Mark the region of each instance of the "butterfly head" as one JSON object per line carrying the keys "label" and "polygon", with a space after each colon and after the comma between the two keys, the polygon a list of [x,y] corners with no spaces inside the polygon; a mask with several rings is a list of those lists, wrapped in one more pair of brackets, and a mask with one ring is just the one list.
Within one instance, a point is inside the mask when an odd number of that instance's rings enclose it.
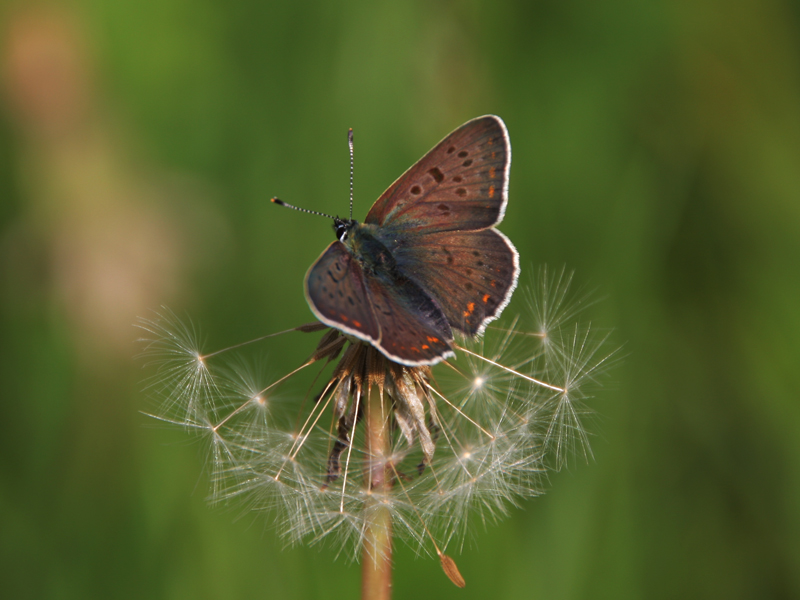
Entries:
{"label": "butterfly head", "polygon": [[351,230],[358,224],[356,220],[350,219],[340,219],[337,215],[334,219],[333,227],[337,240],[344,242],[348,237]]}

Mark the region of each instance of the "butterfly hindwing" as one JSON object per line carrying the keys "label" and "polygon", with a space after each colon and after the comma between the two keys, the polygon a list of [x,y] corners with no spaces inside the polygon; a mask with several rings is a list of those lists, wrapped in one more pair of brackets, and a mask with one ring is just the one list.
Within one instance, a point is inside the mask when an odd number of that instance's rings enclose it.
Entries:
{"label": "butterfly hindwing", "polygon": [[495,116],[485,116],[471,120],[452,132],[389,187],[375,203],[365,219],[366,223],[389,227],[406,233],[485,229],[502,220],[507,200],[508,176],[511,154],[507,131],[502,120]]}
{"label": "butterfly hindwing", "polygon": [[519,262],[516,250],[509,240],[497,230],[491,228],[479,231],[463,232],[444,232],[412,236],[405,244],[395,247],[393,254],[399,269],[415,281],[437,300],[452,327],[469,336],[481,334],[487,323],[497,317],[508,302],[516,285],[519,272]]}
{"label": "butterfly hindwing", "polygon": [[316,317],[329,326],[335,327],[366,341],[377,342],[381,335],[366,290],[364,273],[358,263],[342,242],[335,241],[328,247],[311,267],[306,275],[305,286],[307,300]]}
{"label": "butterfly hindwing", "polygon": [[452,333],[446,317],[438,303],[412,280],[396,272],[386,272],[372,274],[365,279],[369,297],[381,332],[381,338],[375,345],[389,358],[403,364],[414,366],[434,363],[453,354],[451,350]]}

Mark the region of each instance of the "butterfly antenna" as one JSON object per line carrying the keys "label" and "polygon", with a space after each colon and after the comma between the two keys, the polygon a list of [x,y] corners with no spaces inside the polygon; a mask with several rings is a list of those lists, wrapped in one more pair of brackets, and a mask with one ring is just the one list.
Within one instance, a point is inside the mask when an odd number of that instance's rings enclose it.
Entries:
{"label": "butterfly antenna", "polygon": [[307,213],[321,216],[326,217],[330,219],[334,219],[334,217],[328,214],[321,212],[303,208],[297,207],[289,204],[275,197],[270,200],[274,203],[288,208]]}
{"label": "butterfly antenna", "polygon": [[353,192],[354,170],[354,153],[353,134],[353,130],[354,129],[350,128],[348,134],[348,141],[350,156],[350,221],[353,217]]}

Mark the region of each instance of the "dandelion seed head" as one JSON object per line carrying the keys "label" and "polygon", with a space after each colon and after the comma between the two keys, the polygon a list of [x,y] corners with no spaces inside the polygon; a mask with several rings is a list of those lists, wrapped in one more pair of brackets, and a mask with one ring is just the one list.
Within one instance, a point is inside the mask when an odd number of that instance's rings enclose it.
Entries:
{"label": "dandelion seed head", "polygon": [[[359,557],[368,527],[375,526],[377,515],[387,515],[393,535],[421,553],[438,554],[450,544],[463,545],[471,523],[496,521],[525,499],[541,494],[547,469],[561,466],[573,454],[590,457],[589,438],[583,423],[590,389],[612,361],[605,349],[607,337],[598,338],[590,327],[572,323],[587,302],[568,293],[572,275],[562,271],[552,275],[545,271],[527,301],[534,328],[526,331],[522,319],[513,319],[504,327],[493,323],[483,337],[458,348],[458,359],[430,367],[406,367],[387,360],[371,346],[345,338],[337,330],[326,329],[314,353],[290,376],[310,382],[304,398],[283,391],[287,376],[265,372],[269,360],[228,360],[225,353],[202,354],[195,329],[167,312],[140,325],[149,333],[146,354],[157,363],[157,373],[148,384],[164,404],[158,417],[207,435],[214,502],[245,501],[249,508],[269,512],[287,544],[332,542],[338,554],[351,558]],[[381,424],[384,438],[379,445],[365,433],[368,422]],[[334,362],[332,374],[317,383],[312,371],[322,374],[327,362]]]}

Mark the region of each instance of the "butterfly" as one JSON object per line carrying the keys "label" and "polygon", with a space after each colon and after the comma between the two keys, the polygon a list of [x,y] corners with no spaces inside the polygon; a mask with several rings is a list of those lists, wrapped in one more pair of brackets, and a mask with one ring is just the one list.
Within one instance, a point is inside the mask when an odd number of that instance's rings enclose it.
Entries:
{"label": "butterfly", "polygon": [[470,120],[448,135],[390,186],[373,205],[362,224],[352,219],[333,218],[336,238],[309,269],[305,278],[305,295],[312,312],[323,323],[361,341],[371,344],[390,360],[408,366],[432,365],[453,355],[454,331],[469,337],[480,336],[489,322],[498,317],[509,301],[519,279],[519,258],[515,247],[506,236],[494,228],[503,218],[507,202],[511,152],[508,132],[500,117],[489,115]]}

